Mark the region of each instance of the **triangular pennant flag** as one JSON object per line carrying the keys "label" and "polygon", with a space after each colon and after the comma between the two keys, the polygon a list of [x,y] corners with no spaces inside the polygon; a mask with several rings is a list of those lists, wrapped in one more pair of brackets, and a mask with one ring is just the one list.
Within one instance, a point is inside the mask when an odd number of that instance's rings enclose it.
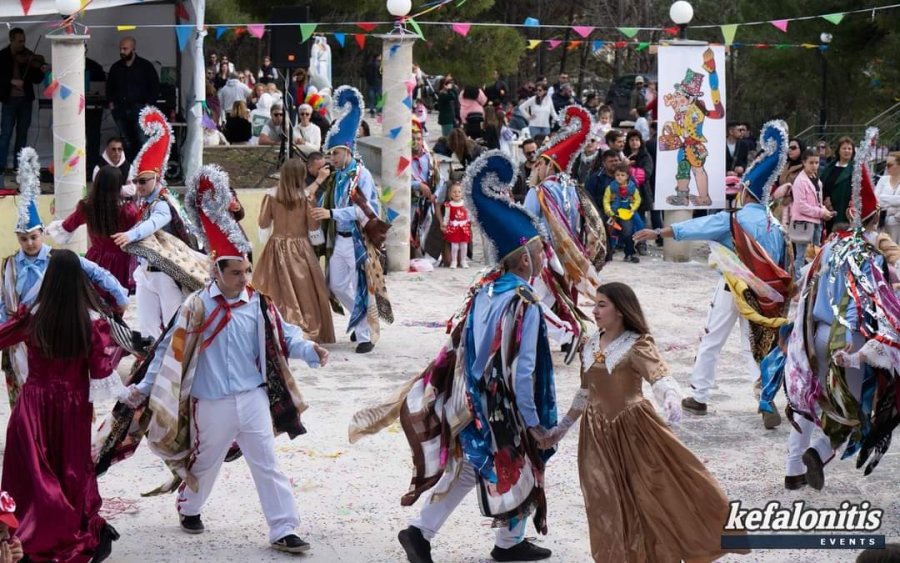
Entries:
{"label": "triangular pennant flag", "polygon": [[190,15],[183,3],[179,2],[176,6],[175,12],[178,19],[185,21],[190,21],[191,19]]}
{"label": "triangular pennant flag", "polygon": [[193,26],[189,25],[176,25],[175,28],[179,50],[182,51],[184,50],[192,34]]}
{"label": "triangular pennant flag", "polygon": [[401,156],[398,163],[396,172],[398,176],[402,174],[407,168],[410,164],[410,160],[404,156]]}
{"label": "triangular pennant flag", "polygon": [[769,22],[778,29],[783,32],[787,32],[789,20],[785,19],[779,20],[773,20]]}
{"label": "triangular pennant flag", "polygon": [[595,52],[601,49],[602,49],[603,45],[604,45],[604,41],[600,40],[594,40],[592,43],[592,50]]}
{"label": "triangular pennant flag", "polygon": [[45,88],[44,92],[44,96],[50,98],[55,92],[59,86],[59,82],[54,78],[51,83]]}
{"label": "triangular pennant flag", "polygon": [[680,30],[679,26],[672,26],[667,28],[663,29],[663,32],[668,35],[673,37],[677,35],[678,34]]}
{"label": "triangular pennant flag", "polygon": [[224,26],[220,26],[216,27],[216,38],[217,40],[221,38],[227,31],[227,28]]}
{"label": "triangular pennant flag", "polygon": [[369,32],[373,31],[377,26],[377,24],[376,23],[366,22],[361,22],[356,24],[359,28],[365,30],[363,31]]}
{"label": "triangular pennant flag", "polygon": [[844,13],[835,13],[831,14],[823,15],[822,18],[831,23],[835,25],[840,24],[844,17]]}
{"label": "triangular pennant flag", "polygon": [[399,212],[389,207],[387,209],[387,218],[389,223],[393,223],[394,220],[400,215]]}
{"label": "triangular pennant flag", "polygon": [[379,199],[382,203],[387,203],[391,201],[394,195],[393,189],[389,186],[385,186],[382,191],[382,193]]}
{"label": "triangular pennant flag", "polygon": [[407,106],[410,110],[411,112],[413,103],[412,98],[409,94],[408,97],[407,95],[403,100],[403,104]]}
{"label": "triangular pennant flag", "polygon": [[234,30],[235,36],[235,37],[239,37],[245,33],[247,29],[243,26],[239,26]]}
{"label": "triangular pennant flag", "polygon": [[533,39],[528,41],[528,49],[530,50],[535,48],[543,42],[540,40],[535,40]]}
{"label": "triangular pennant flag", "polygon": [[725,45],[732,45],[738,26],[737,24],[727,24],[725,25],[721,25],[720,28],[724,39]]}
{"label": "triangular pennant flag", "polygon": [[540,25],[540,23],[538,19],[531,17],[526,17],[523,23],[524,27],[536,27]]}
{"label": "triangular pennant flag", "polygon": [[649,42],[639,42],[635,50],[638,52],[648,48],[650,44]]}
{"label": "triangular pennant flag", "polygon": [[248,32],[254,37],[258,39],[262,38],[265,32],[265,25],[261,24],[248,24],[247,27]]}
{"label": "triangular pennant flag", "polygon": [[334,34],[335,41],[336,40],[341,47],[344,47],[345,43],[345,34],[336,32]]}
{"label": "triangular pennant flag", "polygon": [[312,36],[315,31],[317,24],[313,23],[301,23],[300,26],[301,42],[305,42]]}
{"label": "triangular pennant flag", "polygon": [[451,25],[451,29],[456,33],[464,37],[466,37],[472,25],[468,23],[455,23]]}
{"label": "triangular pennant flag", "polygon": [[64,161],[68,161],[76,151],[76,147],[70,143],[65,142],[63,151],[62,160]]}
{"label": "triangular pennant flag", "polygon": [[366,36],[362,34],[355,34],[354,37],[356,42],[360,49],[364,49],[365,47],[366,40]]}
{"label": "triangular pennant flag", "polygon": [[400,45],[398,44],[393,44],[389,49],[389,58],[393,58],[394,55],[399,51]]}
{"label": "triangular pennant flag", "polygon": [[584,42],[580,41],[575,40],[577,41],[570,41],[567,47],[568,50],[573,50],[577,48]]}
{"label": "triangular pennant flag", "polygon": [[419,24],[415,19],[411,17],[406,20],[408,24],[412,27],[415,32],[419,37],[419,38],[424,39],[424,35],[422,30]]}
{"label": "triangular pennant flag", "polygon": [[630,39],[635,37],[639,30],[638,28],[630,27],[619,27],[618,30],[620,32],[628,38]]}
{"label": "triangular pennant flag", "polygon": [[412,78],[406,81],[405,80],[405,84],[407,89],[407,95],[411,95],[416,85],[416,80]]}
{"label": "triangular pennant flag", "polygon": [[61,99],[66,99],[70,96],[72,92],[70,88],[64,85],[60,85],[60,95]]}
{"label": "triangular pennant flag", "polygon": [[613,44],[614,48],[619,49],[625,48],[628,44],[628,42],[624,41],[618,41]]}
{"label": "triangular pennant flag", "polygon": [[801,44],[802,47],[808,49],[812,49],[817,47],[818,46],[814,44],[805,43]]}
{"label": "triangular pennant flag", "polygon": [[131,31],[137,29],[137,26],[133,25],[117,25],[116,28],[118,32]]}
{"label": "triangular pennant flag", "polygon": [[79,104],[78,114],[80,115],[83,112],[85,108],[85,97],[83,93],[80,97]]}
{"label": "triangular pennant flag", "polygon": [[33,0],[21,0],[21,3],[24,15],[28,16]]}
{"label": "triangular pennant flag", "polygon": [[595,28],[591,26],[573,26],[572,28],[577,34],[583,38],[587,38],[591,34]]}
{"label": "triangular pennant flag", "polygon": [[396,139],[402,131],[402,127],[398,125],[398,127],[392,129],[388,132],[388,136],[392,139]]}
{"label": "triangular pennant flag", "polygon": [[790,47],[790,45],[786,44],[777,44],[773,46],[777,49],[785,49]]}
{"label": "triangular pennant flag", "polygon": [[562,42],[561,40],[555,39],[550,39],[549,41],[548,39],[549,49],[547,50],[552,50],[559,46]]}

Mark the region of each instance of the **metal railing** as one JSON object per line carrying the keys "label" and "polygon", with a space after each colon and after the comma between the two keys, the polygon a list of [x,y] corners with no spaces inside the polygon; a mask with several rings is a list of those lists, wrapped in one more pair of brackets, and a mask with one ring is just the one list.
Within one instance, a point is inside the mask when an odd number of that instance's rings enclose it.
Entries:
{"label": "metal railing", "polygon": [[848,136],[857,141],[865,134],[866,129],[873,126],[879,128],[879,144],[895,151],[900,145],[900,101],[865,122],[860,124],[829,124],[823,128],[818,125],[810,126],[799,132],[797,136],[809,140],[813,139],[817,141],[824,140],[829,143],[832,147],[837,139],[844,136]]}

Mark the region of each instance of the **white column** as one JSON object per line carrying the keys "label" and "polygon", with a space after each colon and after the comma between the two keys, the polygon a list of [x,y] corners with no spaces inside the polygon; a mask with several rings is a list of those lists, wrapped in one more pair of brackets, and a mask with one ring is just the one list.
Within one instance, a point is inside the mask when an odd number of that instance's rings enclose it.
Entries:
{"label": "white column", "polygon": [[205,56],[203,48],[204,39],[207,34],[204,28],[205,14],[205,0],[193,0],[192,4],[195,14],[196,29],[192,47],[191,57],[185,57],[182,61],[192,65],[190,71],[191,79],[185,83],[192,85],[190,91],[183,96],[185,100],[187,131],[184,145],[181,150],[185,181],[198,171],[203,164],[203,136],[202,119],[204,111],[203,104],[206,100]]}
{"label": "white column", "polygon": [[[59,83],[52,97],[54,186],[56,219],[63,219],[76,209],[77,204],[84,196],[86,188],[86,154],[85,109],[80,107],[84,96],[85,43],[90,37],[86,35],[64,35],[48,34],[51,44],[51,61],[54,79]],[[68,244],[62,246],[79,253],[86,252],[86,230],[80,227]],[[74,150],[66,151],[66,146],[73,146]],[[64,99],[63,92],[67,93]]]}
{"label": "white column", "polygon": [[[690,261],[691,257],[692,241],[677,241],[672,238],[664,238],[663,257],[665,262],[674,262],[678,263]],[[664,226],[667,227],[677,223],[691,219],[693,215],[691,211],[687,210],[668,210],[664,212]]]}
{"label": "white column", "polygon": [[[397,170],[401,158],[411,160],[411,109],[402,102],[409,96],[407,82],[412,76],[412,47],[417,36],[408,34],[383,35],[383,91],[385,95],[385,106],[383,112],[383,132],[385,143],[382,155],[382,185],[391,188],[393,196],[386,206],[399,214],[394,219],[386,241],[389,271],[408,272],[410,261],[409,237],[410,233],[411,178],[409,165],[398,175]],[[389,132],[400,126],[400,133],[392,140]]]}

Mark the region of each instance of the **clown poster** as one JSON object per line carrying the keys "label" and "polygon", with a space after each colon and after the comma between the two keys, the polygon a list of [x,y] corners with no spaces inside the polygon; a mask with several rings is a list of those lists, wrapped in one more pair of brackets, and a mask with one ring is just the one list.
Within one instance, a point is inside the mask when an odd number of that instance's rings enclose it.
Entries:
{"label": "clown poster", "polygon": [[654,209],[661,210],[721,209],[726,206],[725,188],[726,146],[724,47],[696,46],[661,46],[658,51],[659,87],[656,177]]}

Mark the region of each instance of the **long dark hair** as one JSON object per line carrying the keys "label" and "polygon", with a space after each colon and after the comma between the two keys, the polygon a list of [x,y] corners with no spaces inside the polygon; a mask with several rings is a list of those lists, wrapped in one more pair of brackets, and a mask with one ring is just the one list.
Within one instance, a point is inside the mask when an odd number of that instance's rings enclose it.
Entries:
{"label": "long dark hair", "polygon": [[623,316],[624,329],[643,335],[650,333],[645,317],[638,299],[632,289],[626,284],[619,282],[611,282],[601,285],[596,292],[603,295],[609,299],[615,307]]}
{"label": "long dark hair", "polygon": [[74,252],[64,249],[56,249],[51,252],[49,263],[36,302],[30,330],[30,345],[40,349],[43,356],[52,359],[86,357],[90,350],[92,336],[90,310],[100,311],[100,306],[83,270],[79,258]]}
{"label": "long dark hair", "polygon": [[791,142],[792,143],[797,143],[799,150],[800,157],[795,160],[789,157],[787,161],[787,166],[791,166],[802,165],[803,161],[805,160],[803,155],[804,155],[807,149],[806,145],[804,141],[797,137],[791,137],[789,140],[789,146]]}
{"label": "long dark hair", "polygon": [[[630,130],[626,136],[625,151],[626,156],[630,156],[632,154],[641,155],[639,154],[646,151],[645,143],[642,136],[640,132],[636,130]],[[631,145],[630,140],[636,136],[640,141],[640,147],[635,151],[631,149]]]}
{"label": "long dark hair", "polygon": [[94,234],[103,237],[108,237],[120,231],[119,217],[121,201],[121,189],[123,182],[121,171],[116,167],[107,165],[101,168],[93,182],[85,202],[86,223],[89,231]]}

